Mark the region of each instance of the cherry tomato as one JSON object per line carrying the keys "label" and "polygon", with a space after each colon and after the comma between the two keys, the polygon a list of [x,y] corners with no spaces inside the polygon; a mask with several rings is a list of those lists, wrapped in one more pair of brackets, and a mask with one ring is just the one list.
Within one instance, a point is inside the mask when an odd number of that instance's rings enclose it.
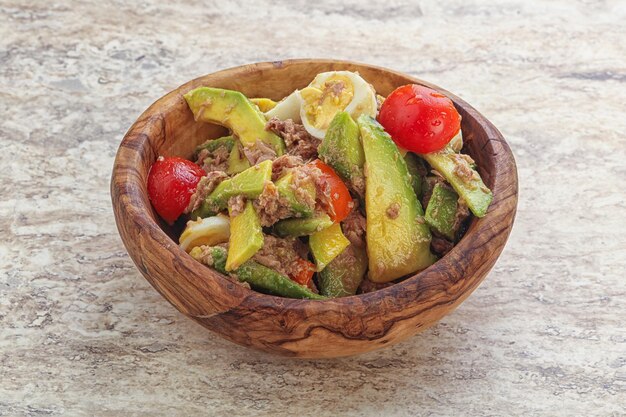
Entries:
{"label": "cherry tomato", "polygon": [[352,198],[346,185],[330,166],[318,159],[311,162],[310,164],[321,170],[323,174],[322,179],[328,184],[330,191],[330,207],[326,207],[327,210],[330,217],[333,222],[339,222],[345,219],[353,208]]}
{"label": "cherry tomato", "polygon": [[147,187],[150,200],[157,213],[166,221],[171,224],[181,215],[190,202],[191,195],[195,192],[197,184],[201,177],[205,175],[204,171],[197,165],[190,161],[177,157],[159,157],[156,162],[152,165],[149,173]]}
{"label": "cherry tomato", "polygon": [[399,87],[388,96],[383,103],[379,113],[378,120],[396,143],[399,147],[418,153],[428,153],[440,150],[447,145],[460,129],[460,122],[461,118],[450,99],[434,90],[420,85],[413,84]]}
{"label": "cherry tomato", "polygon": [[314,264],[304,259],[300,259],[296,261],[296,263],[299,269],[294,275],[289,277],[294,281],[302,285],[309,286],[316,269]]}

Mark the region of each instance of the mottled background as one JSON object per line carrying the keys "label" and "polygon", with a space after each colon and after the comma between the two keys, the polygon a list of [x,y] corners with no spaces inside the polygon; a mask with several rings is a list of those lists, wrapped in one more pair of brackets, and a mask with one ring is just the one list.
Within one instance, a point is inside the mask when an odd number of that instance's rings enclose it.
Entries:
{"label": "mottled background", "polygon": [[[622,1],[557,0],[548,2],[467,0],[403,2],[393,1],[278,1],[234,2],[80,1],[0,0],[0,379],[0,416],[95,415],[109,416],[282,415],[418,416],[438,415],[626,415],[626,112],[626,3]],[[193,77],[235,65],[296,57],[324,57],[355,60],[393,68],[426,79],[460,95],[491,119],[508,140],[516,156],[520,175],[520,202],[516,226],[501,259],[483,284],[459,309],[426,332],[392,348],[344,360],[298,361],[265,355],[227,343],[181,315],[154,291],[135,269],[119,239],[112,214],[108,185],[116,147],[135,118],[155,99]]]}

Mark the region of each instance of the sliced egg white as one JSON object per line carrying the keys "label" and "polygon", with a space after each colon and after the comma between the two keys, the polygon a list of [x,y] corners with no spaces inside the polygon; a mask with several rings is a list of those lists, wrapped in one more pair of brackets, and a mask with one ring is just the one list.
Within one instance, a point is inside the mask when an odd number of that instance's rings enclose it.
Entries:
{"label": "sliced egg white", "polygon": [[301,123],[301,118],[300,114],[302,101],[299,90],[296,90],[276,104],[274,108],[264,113],[268,120],[275,116],[280,120],[292,119],[296,123]]}
{"label": "sliced egg white", "polygon": [[221,243],[228,242],[230,235],[230,222],[228,217],[220,214],[215,216],[188,222],[185,229],[179,239],[179,244],[182,249],[188,252],[196,246],[207,245],[211,246]]}
{"label": "sliced egg white", "polygon": [[333,71],[318,74],[309,86],[300,91],[301,106],[300,111],[300,117],[305,128],[311,135],[319,139],[323,139],[327,129],[334,116],[341,111],[346,111],[355,119],[362,114],[375,117],[377,110],[376,94],[372,86],[363,79],[358,73],[347,71]]}

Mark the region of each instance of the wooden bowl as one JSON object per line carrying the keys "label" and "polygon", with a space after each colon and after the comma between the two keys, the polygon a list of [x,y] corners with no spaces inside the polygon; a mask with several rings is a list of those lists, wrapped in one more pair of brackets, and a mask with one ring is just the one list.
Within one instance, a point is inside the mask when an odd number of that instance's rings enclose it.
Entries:
{"label": "wooden bowl", "polygon": [[[464,101],[436,86],[400,73],[374,66],[342,61],[305,59],[252,64],[228,69],[192,80],[158,100],[143,113],[128,131],[119,148],[112,173],[111,192],[117,227],[130,256],[145,278],[177,309],[212,331],[233,342],[276,354],[306,358],[336,357],[357,354],[394,344],[425,329],[456,308],[480,283],[493,266],[504,247],[512,227],[517,205],[518,183],[514,156],[500,132],[484,117]],[[423,84],[440,91],[452,99],[461,115],[467,153],[475,159],[484,182],[494,191],[494,201],[483,219],[473,219],[465,235],[452,251],[426,270],[390,287],[370,293],[324,301],[297,300],[266,295],[240,286],[194,260],[177,245],[175,231],[158,219],[149,202],[146,185],[149,168],[159,155],[190,157],[194,148],[208,138],[222,136],[226,130],[217,126],[195,122],[183,98],[183,94],[199,86],[210,86],[238,90],[250,97],[267,97],[277,100],[308,84],[318,73],[333,70],[357,71],[384,96],[400,85],[411,83]]]}

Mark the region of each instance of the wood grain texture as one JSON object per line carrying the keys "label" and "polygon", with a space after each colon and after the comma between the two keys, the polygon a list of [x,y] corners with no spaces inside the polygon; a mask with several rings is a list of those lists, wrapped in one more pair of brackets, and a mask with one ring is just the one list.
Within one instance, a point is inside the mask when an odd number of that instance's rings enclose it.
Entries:
{"label": "wood grain texture", "polygon": [[[435,86],[400,73],[377,67],[349,62],[326,60],[293,60],[242,66],[201,77],[187,83],[154,103],[129,130],[120,146],[115,162],[111,184],[114,213],[120,234],[131,257],[145,278],[176,308],[211,330],[236,343],[282,355],[312,358],[333,357],[357,354],[393,344],[423,330],[457,307],[480,283],[495,263],[505,244],[512,227],[517,205],[517,173],[513,156],[505,140],[495,127],[479,113],[461,99]],[[358,71],[381,94],[386,95],[396,87],[408,83],[420,83],[442,91],[452,99],[462,116],[462,128],[467,141],[467,152],[476,160],[485,183],[493,190],[494,200],[486,217],[473,220],[465,236],[450,253],[426,270],[386,289],[362,295],[325,301],[294,300],[261,294],[236,285],[218,273],[193,260],[169,237],[174,235],[173,230],[158,220],[150,206],[145,186],[148,170],[158,155],[190,156],[196,145],[208,138],[220,136],[223,128],[195,122],[182,97],[185,92],[203,85],[238,90],[250,97],[282,98],[295,89],[305,87],[317,73],[331,70]]]}

